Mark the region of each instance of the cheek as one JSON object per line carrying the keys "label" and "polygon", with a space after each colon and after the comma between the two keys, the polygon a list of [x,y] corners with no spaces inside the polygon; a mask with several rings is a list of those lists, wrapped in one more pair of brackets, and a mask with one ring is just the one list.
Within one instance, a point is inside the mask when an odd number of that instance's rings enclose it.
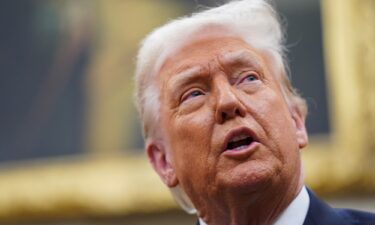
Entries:
{"label": "cheek", "polygon": [[296,135],[296,131],[292,117],[287,104],[280,93],[277,92],[272,89],[268,88],[259,93],[259,95],[255,96],[253,101],[247,101],[247,106],[252,113],[254,118],[263,130],[264,134],[264,141],[273,152],[276,157],[283,161],[284,161],[285,156],[283,155],[288,154],[288,151],[294,151],[295,147],[298,146],[297,141]]}
{"label": "cheek", "polygon": [[[270,113],[273,117],[272,124],[269,124],[269,129],[268,133],[273,141],[272,145],[274,146],[274,153],[285,169],[296,167],[299,162],[299,148],[297,140],[296,131],[290,112],[286,104],[280,105],[281,101],[277,101],[279,102],[274,102],[273,106],[276,108]],[[276,107],[278,103],[279,105],[280,106]],[[291,169],[293,171],[297,170]]]}
{"label": "cheek", "polygon": [[252,116],[256,119],[261,119],[263,123],[268,123],[272,124],[276,122],[283,122],[287,117],[288,121],[291,117],[288,107],[281,94],[269,87],[266,87],[261,90],[255,94],[251,95],[244,94],[242,98],[244,103]]}
{"label": "cheek", "polygon": [[168,118],[169,122],[164,124],[168,131],[167,131],[173,153],[173,156],[176,167],[184,173],[195,173],[200,171],[203,172],[207,162],[207,158],[209,154],[209,146],[211,146],[211,138],[213,122],[213,117],[211,112],[207,108],[203,107],[199,110],[191,114],[175,115],[171,114]]}
{"label": "cheek", "polygon": [[186,115],[179,117],[175,120],[174,129],[172,133],[172,147],[174,152],[173,159],[175,163],[176,173],[178,180],[186,192],[191,194],[190,196],[198,190],[202,190],[206,188],[207,184],[207,177],[208,179],[212,166],[209,159],[210,154],[212,118],[208,112],[202,112],[192,115]]}
{"label": "cheek", "polygon": [[173,125],[174,129],[173,134],[174,132],[175,137],[178,142],[183,141],[192,146],[195,146],[200,143],[205,142],[207,148],[207,141],[209,141],[212,132],[212,128],[214,123],[213,112],[206,107],[201,107],[200,109],[192,113],[186,114],[177,114],[173,120]]}

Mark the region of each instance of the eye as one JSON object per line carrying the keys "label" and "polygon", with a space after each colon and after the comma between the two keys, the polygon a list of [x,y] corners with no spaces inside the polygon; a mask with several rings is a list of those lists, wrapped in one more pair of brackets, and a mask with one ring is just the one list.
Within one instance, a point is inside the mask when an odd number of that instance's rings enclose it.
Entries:
{"label": "eye", "polygon": [[188,92],[182,96],[181,101],[182,102],[187,100],[193,98],[197,97],[201,95],[205,95],[204,94],[202,91],[198,90],[194,90],[189,92]]}
{"label": "eye", "polygon": [[252,82],[258,80],[259,80],[258,75],[254,73],[252,73],[248,75],[243,79],[242,80],[240,83],[247,82]]}

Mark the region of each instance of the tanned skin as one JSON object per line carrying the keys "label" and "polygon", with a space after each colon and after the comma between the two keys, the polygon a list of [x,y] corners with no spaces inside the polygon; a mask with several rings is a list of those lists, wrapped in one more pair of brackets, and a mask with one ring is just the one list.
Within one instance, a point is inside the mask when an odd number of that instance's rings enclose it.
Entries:
{"label": "tanned skin", "polygon": [[[227,36],[223,33],[209,37],[197,37],[187,43],[167,58],[157,76],[160,91],[161,115],[159,138],[150,138],[146,146],[148,156],[153,166],[167,186],[172,187],[180,185],[190,198],[197,210],[198,216],[210,225],[268,225],[273,223],[281,213],[299,193],[303,185],[303,179],[300,156],[300,150],[307,145],[308,140],[305,125],[305,118],[297,108],[288,104],[276,77],[278,72],[274,67],[270,57],[249,45],[239,38]],[[251,137],[251,142],[235,149],[228,149],[229,141],[246,136]]]}

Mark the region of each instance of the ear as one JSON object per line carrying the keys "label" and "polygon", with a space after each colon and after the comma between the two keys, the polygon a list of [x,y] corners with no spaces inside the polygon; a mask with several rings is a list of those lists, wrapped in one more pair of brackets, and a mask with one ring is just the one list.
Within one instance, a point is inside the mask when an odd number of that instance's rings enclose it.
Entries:
{"label": "ear", "polygon": [[308,143],[308,137],[305,125],[305,117],[298,108],[299,107],[293,107],[291,112],[292,114],[292,118],[294,122],[296,129],[297,143],[298,141],[299,147],[300,149],[304,148]]}
{"label": "ear", "polygon": [[177,186],[178,184],[178,180],[173,167],[168,157],[164,147],[158,143],[154,140],[150,140],[147,144],[146,147],[147,155],[150,162],[154,169],[158,174],[162,180],[167,186],[171,188]]}

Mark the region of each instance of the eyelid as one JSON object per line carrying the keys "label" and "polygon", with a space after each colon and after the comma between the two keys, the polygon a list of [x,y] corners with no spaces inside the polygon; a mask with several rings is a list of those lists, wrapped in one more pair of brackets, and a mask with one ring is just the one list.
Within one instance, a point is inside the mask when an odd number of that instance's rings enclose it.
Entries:
{"label": "eyelid", "polygon": [[180,98],[180,103],[182,103],[187,100],[188,100],[188,99],[193,92],[198,91],[203,94],[202,95],[205,93],[204,92],[202,89],[196,88],[191,88],[186,91],[184,92],[183,93]]}
{"label": "eyelid", "polygon": [[245,79],[251,75],[255,76],[259,81],[261,78],[261,76],[259,75],[260,74],[254,71],[249,71],[242,73],[245,75],[241,76],[240,77],[238,84],[242,83]]}

